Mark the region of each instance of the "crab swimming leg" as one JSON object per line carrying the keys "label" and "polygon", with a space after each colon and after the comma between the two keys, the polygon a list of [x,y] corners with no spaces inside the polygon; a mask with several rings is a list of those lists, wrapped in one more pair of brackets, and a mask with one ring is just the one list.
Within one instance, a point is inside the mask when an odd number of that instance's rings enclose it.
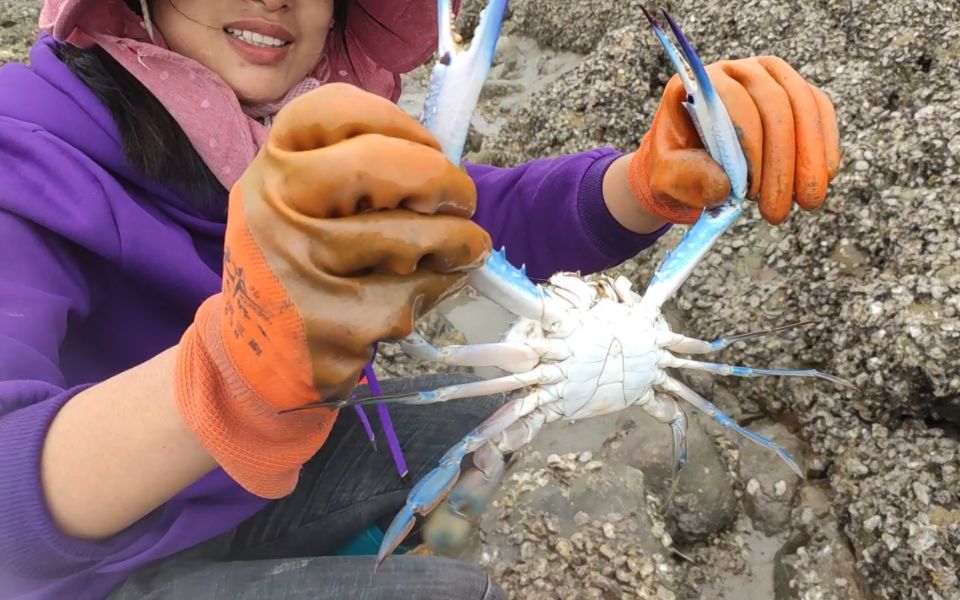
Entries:
{"label": "crab swimming leg", "polygon": [[659,346],[675,352],[687,354],[703,354],[716,352],[726,348],[738,342],[751,340],[771,335],[799,327],[816,323],[816,321],[807,321],[799,323],[788,324],[769,329],[717,338],[713,340],[701,340],[670,331],[659,332],[657,342]]}
{"label": "crab swimming leg", "polygon": [[721,375],[727,375],[740,377],[777,376],[800,377],[811,377],[823,379],[851,389],[859,391],[857,387],[848,381],[836,376],[816,370],[765,369],[696,361],[673,357],[662,360],[662,366],[706,371]]}
{"label": "crab swimming leg", "polygon": [[471,458],[473,464],[454,486],[446,498],[428,517],[422,533],[424,541],[429,547],[441,553],[450,553],[460,548],[467,540],[500,486],[506,467],[506,456],[516,452],[533,440],[545,424],[558,420],[562,417],[562,413],[538,408],[515,422],[474,452]]}
{"label": "crab swimming leg", "polygon": [[642,9],[673,64],[687,93],[687,98],[683,105],[690,115],[708,152],[724,170],[730,180],[731,194],[721,206],[713,210],[705,210],[699,219],[686,233],[677,247],[667,255],[654,274],[640,303],[643,308],[652,312],[673,296],[705,254],[710,250],[715,242],[741,215],[748,182],[747,164],[733,124],[701,61],[673,19],[664,11],[665,16],[680,46],[679,50],[666,35],[659,23],[647,10]]}
{"label": "crab swimming leg", "polygon": [[506,403],[444,454],[437,466],[423,477],[408,494],[407,501],[395,517],[386,531],[378,553],[375,568],[400,544],[415,524],[417,515],[426,516],[449,495],[456,485],[460,476],[463,459],[489,442],[515,423],[556,400],[557,399],[542,388],[536,388],[526,395]]}

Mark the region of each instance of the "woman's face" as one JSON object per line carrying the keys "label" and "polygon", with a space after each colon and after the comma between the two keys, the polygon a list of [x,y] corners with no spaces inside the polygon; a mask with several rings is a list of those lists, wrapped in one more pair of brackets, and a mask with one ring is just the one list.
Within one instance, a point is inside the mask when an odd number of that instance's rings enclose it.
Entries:
{"label": "woman's face", "polygon": [[171,50],[195,60],[218,74],[236,93],[241,101],[254,104],[278,100],[311,72],[323,53],[327,37],[333,24],[333,0],[155,0],[151,5],[151,16],[155,26],[162,34]]}

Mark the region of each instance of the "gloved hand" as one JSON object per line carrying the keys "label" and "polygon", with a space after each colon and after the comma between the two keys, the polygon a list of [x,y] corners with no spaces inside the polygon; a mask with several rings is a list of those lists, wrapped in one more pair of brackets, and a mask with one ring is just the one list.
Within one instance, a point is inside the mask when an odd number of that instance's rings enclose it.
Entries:
{"label": "gloved hand", "polygon": [[295,487],[300,467],[324,443],[337,412],[324,408],[280,414],[281,410],[349,394],[379,340],[403,338],[413,330],[415,318],[463,284],[470,268],[481,265],[492,247],[489,235],[470,220],[475,209],[476,189],[467,174],[447,160],[429,131],[388,101],[345,84],[332,84],[299,97],[278,113],[266,144],[230,193],[222,291],[203,303],[179,345],[176,384],[178,407],[188,426],[223,469],[251,493],[271,499],[286,495]]}
{"label": "gloved hand", "polygon": [[[749,172],[748,198],[759,202],[760,215],[771,224],[778,225],[785,221],[795,201],[803,210],[814,210],[824,202],[828,183],[836,174],[840,160],[838,124],[834,106],[824,93],[806,81],[782,59],[766,56],[732,61],[721,61],[707,66],[706,70],[739,133]],[[648,211],[672,222],[688,224],[695,222],[704,208],[717,206],[727,198],[730,188],[729,181],[722,169],[706,151],[682,102],[687,95],[677,75],[667,85],[649,131],[632,159],[629,172],[631,191]]]}

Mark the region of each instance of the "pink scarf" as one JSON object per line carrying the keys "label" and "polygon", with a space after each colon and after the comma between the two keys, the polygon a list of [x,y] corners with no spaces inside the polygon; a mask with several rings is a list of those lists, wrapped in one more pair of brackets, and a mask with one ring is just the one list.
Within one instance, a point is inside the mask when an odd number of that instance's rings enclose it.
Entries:
{"label": "pink scarf", "polygon": [[167,109],[182,128],[199,154],[222,184],[229,190],[252,160],[268,135],[268,129],[259,119],[272,116],[284,105],[299,95],[328,82],[348,82],[395,101],[401,92],[399,74],[422,64],[434,49],[436,37],[436,0],[356,0],[346,23],[336,25],[344,28],[345,36],[331,34],[323,57],[312,73],[277,102],[259,106],[242,106],[235,94],[218,75],[197,62],[169,50],[158,31],[154,30],[154,42],[150,39],[145,23],[120,0],[45,0],[40,16],[40,29],[60,40],[82,47],[100,46],[141,82]]}

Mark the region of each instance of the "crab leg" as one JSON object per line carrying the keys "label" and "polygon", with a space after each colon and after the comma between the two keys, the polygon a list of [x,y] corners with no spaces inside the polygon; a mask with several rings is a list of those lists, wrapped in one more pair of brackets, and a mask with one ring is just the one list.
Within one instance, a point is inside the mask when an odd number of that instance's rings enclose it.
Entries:
{"label": "crab leg", "polygon": [[688,460],[687,434],[688,424],[688,419],[685,413],[674,400],[673,402],[675,407],[676,413],[675,417],[669,422],[673,436],[673,458],[674,458],[670,492],[667,498],[667,505],[673,498],[680,473],[686,465]]}
{"label": "crab leg", "polygon": [[401,346],[406,354],[418,360],[438,362],[445,365],[469,367],[496,367],[510,372],[527,371],[535,367],[540,361],[540,354],[529,345],[517,342],[508,342],[460,345],[451,345],[438,348],[415,332],[402,341]]}
{"label": "crab leg", "polygon": [[570,356],[570,351],[562,341],[549,339],[537,339],[518,342],[511,341],[437,347],[417,333],[413,333],[401,342],[401,347],[406,354],[419,360],[431,361],[450,366],[485,367],[496,367],[505,371],[517,373],[533,370],[543,359],[564,360]]}
{"label": "crab leg", "polygon": [[675,401],[671,400],[674,407],[674,415],[669,422],[673,436],[673,445],[674,463],[673,476],[675,482],[680,472],[687,463],[688,457],[688,450],[686,437],[688,426],[688,420],[686,414]]}
{"label": "crab leg", "polygon": [[833,375],[815,370],[801,370],[767,369],[695,361],[674,357],[670,357],[663,362],[663,366],[706,371],[717,374],[741,377],[776,376],[809,377],[819,378],[859,391],[852,383]]}
{"label": "crab leg", "polygon": [[730,181],[731,195],[718,209],[704,211],[699,220],[689,229],[676,249],[668,254],[655,273],[641,301],[641,306],[647,310],[656,309],[673,296],[715,242],[736,220],[742,212],[747,186],[747,165],[734,126],[701,61],[673,19],[665,12],[665,16],[680,45],[679,50],[669,39],[655,18],[644,8],[645,14],[678,73],[687,93],[687,100],[683,103],[698,131],[705,146],[716,162],[722,166]]}
{"label": "crab leg", "polygon": [[676,478],[687,462],[688,455],[687,450],[686,434],[688,426],[687,416],[673,398],[650,393],[651,398],[648,402],[639,403],[647,414],[659,422],[670,425],[673,438],[674,478]]}
{"label": "crab leg", "polygon": [[723,412],[716,406],[685,385],[674,379],[668,377],[659,385],[663,390],[672,394],[691,404],[699,410],[711,417],[719,424],[739,434],[764,447],[774,450],[800,478],[804,479],[803,471],[785,449],[774,441],[744,428]]}
{"label": "crab leg", "polygon": [[423,533],[424,540],[431,549],[444,553],[455,551],[466,542],[474,525],[478,521],[500,486],[505,469],[505,456],[512,454],[531,442],[545,424],[560,419],[560,414],[537,409],[509,426],[495,438],[475,451],[471,458],[475,466],[468,469],[452,490],[445,501],[428,517]]}
{"label": "crab leg", "polygon": [[711,351],[716,351],[721,350],[737,342],[751,340],[808,325],[815,324],[817,321],[806,321],[784,325],[770,329],[718,338],[709,342]]}
{"label": "crab leg", "polygon": [[724,337],[708,341],[691,338],[675,332],[663,332],[658,334],[658,345],[672,351],[687,354],[703,354],[715,352],[726,348],[738,342],[756,339],[798,327],[815,323],[815,321],[804,322],[785,325],[770,329]]}
{"label": "crab leg", "polygon": [[522,373],[517,373],[497,378],[441,387],[433,390],[402,394],[369,396],[318,402],[282,411],[286,413],[312,409],[317,407],[342,408],[352,406],[385,403],[411,405],[422,405],[446,402],[452,400],[482,396],[514,391],[522,388],[540,385],[558,383],[565,377],[558,367],[551,365],[544,365]]}
{"label": "crab leg", "polygon": [[438,465],[420,480],[409,493],[407,501],[395,517],[385,534],[379,550],[375,568],[400,544],[413,527],[417,515],[427,515],[441,502],[447,497],[456,484],[460,474],[461,463],[466,456],[475,451],[518,421],[556,399],[541,389],[535,389],[529,394],[507,403],[450,449],[440,460]]}

